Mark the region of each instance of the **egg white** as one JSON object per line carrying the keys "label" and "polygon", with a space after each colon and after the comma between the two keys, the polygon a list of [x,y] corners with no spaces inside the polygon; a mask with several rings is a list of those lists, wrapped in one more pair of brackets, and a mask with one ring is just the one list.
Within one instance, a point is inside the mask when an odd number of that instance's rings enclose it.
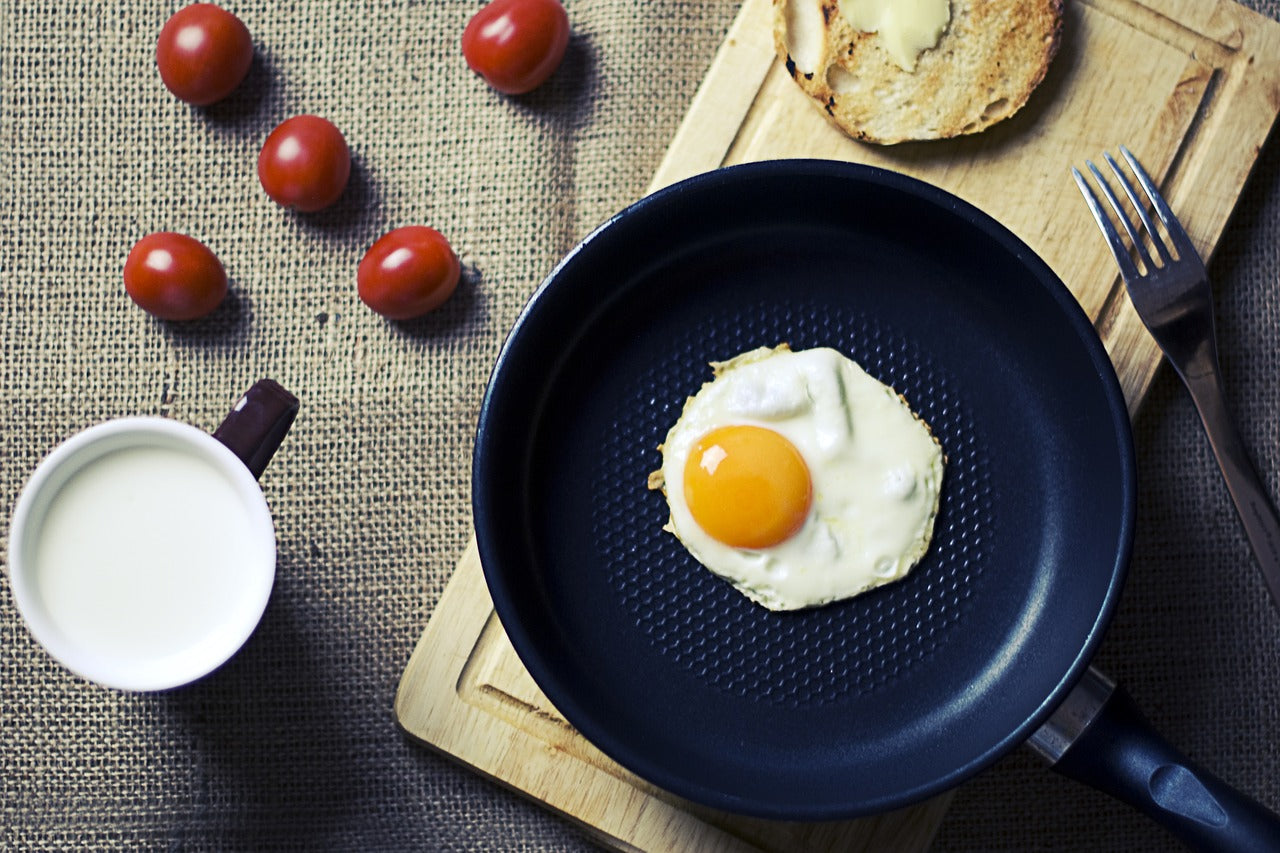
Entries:
{"label": "egg white", "polygon": [[[749,598],[772,610],[794,610],[844,599],[905,576],[927,551],[939,506],[944,463],[942,449],[925,423],[912,412],[903,398],[835,349],[823,348],[793,352],[785,345],[774,348],[762,347],[713,365],[715,377],[690,398],[662,445],[662,467],[650,477],[650,486],[664,490],[671,513],[667,527],[702,565],[726,579]],[[772,429],[790,441],[804,458],[812,479],[813,499],[807,520],[795,535],[776,545],[758,550],[731,547],[706,534],[693,517],[684,496],[683,475],[689,455],[699,439],[714,428],[744,423]]]}

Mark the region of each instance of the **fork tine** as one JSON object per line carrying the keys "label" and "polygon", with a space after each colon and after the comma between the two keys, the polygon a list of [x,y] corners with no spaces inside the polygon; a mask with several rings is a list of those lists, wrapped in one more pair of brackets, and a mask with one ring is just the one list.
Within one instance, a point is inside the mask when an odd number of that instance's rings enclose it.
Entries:
{"label": "fork tine", "polygon": [[1133,206],[1138,216],[1150,237],[1162,264],[1167,264],[1173,260],[1169,250],[1146,211],[1145,202],[1139,197],[1137,192],[1117,163],[1109,153],[1104,152],[1103,156],[1121,185],[1123,190]]}
{"label": "fork tine", "polygon": [[1166,228],[1171,237],[1180,257],[1186,256],[1188,252],[1195,253],[1194,246],[1185,230],[1148,174],[1135,157],[1125,146],[1119,146],[1122,156],[1128,164],[1145,193],[1150,200],[1159,218]]}
{"label": "fork tine", "polygon": [[[1123,279],[1137,278],[1139,273],[1117,230],[1105,212],[1100,202],[1085,178],[1077,168],[1072,167],[1071,171],[1074,179],[1103,234],[1121,271]],[[1122,215],[1126,228],[1132,234],[1131,226],[1126,218]],[[1101,185],[1105,188],[1106,184],[1100,181]]]}
{"label": "fork tine", "polygon": [[1155,269],[1155,265],[1138,231],[1129,217],[1119,199],[1104,176],[1092,161],[1086,160],[1087,165],[1115,214],[1122,222],[1135,250],[1146,267],[1148,271]]}

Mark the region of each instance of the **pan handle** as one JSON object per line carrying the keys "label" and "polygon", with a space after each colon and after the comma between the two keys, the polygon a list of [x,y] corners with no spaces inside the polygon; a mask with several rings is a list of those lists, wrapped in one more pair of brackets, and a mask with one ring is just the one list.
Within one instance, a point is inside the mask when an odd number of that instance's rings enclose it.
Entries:
{"label": "pan handle", "polygon": [[1280,817],[1190,761],[1152,728],[1126,692],[1097,670],[1091,669],[1046,724],[1032,736],[1028,744],[1060,773],[1127,802],[1161,824],[1192,849],[1210,851],[1280,851]]}

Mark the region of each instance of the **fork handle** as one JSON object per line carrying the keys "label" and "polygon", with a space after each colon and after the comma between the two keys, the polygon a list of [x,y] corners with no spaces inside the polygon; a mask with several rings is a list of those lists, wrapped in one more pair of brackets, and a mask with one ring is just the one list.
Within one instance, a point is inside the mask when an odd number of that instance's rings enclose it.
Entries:
{"label": "fork handle", "polygon": [[1210,444],[1274,602],[1280,605],[1280,517],[1249,458],[1243,442],[1228,409],[1217,372],[1212,371],[1199,376],[1183,376],[1206,431]]}

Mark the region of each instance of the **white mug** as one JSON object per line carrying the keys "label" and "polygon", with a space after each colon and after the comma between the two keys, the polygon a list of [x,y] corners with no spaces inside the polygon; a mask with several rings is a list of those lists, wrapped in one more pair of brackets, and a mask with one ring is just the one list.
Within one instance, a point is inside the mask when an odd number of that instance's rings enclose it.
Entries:
{"label": "white mug", "polygon": [[271,380],[261,380],[248,391],[213,435],[188,425],[157,417],[130,417],[100,423],[67,439],[40,462],[17,500],[11,523],[8,566],[13,599],[34,638],[56,659],[73,672],[104,686],[133,691],[165,690],[195,681],[222,665],[247,641],[262,617],[275,580],[276,544],[272,515],[256,480],[292,424],[299,401]]}

